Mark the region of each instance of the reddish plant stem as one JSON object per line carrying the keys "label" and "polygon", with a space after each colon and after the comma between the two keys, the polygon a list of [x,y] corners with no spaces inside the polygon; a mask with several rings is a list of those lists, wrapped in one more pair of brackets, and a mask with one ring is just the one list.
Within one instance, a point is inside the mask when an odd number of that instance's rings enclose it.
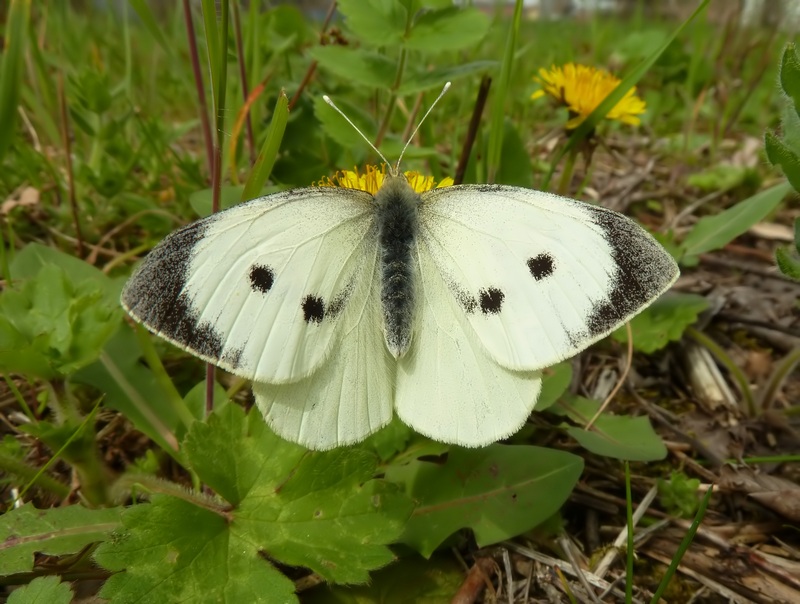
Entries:
{"label": "reddish plant stem", "polygon": [[190,55],[195,83],[198,97],[201,124],[206,151],[206,155],[209,174],[213,175],[214,165],[214,158],[213,143],[208,112],[208,109],[200,64],[195,32],[189,0],[183,0],[184,15],[187,31]]}

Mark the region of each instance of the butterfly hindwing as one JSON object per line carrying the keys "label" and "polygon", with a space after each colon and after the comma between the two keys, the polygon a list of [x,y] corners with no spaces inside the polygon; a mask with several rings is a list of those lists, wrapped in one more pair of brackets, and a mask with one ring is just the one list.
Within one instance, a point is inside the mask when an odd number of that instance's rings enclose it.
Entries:
{"label": "butterfly hindwing", "polygon": [[255,199],[186,226],[167,237],[146,258],[123,290],[122,302],[132,316],[163,337],[203,358],[245,378],[274,383],[292,383],[313,373],[334,350],[343,312],[362,312],[370,289],[356,285],[374,278],[374,264],[376,256],[372,196],[363,192],[325,187],[296,190]]}
{"label": "butterfly hindwing", "polygon": [[491,359],[470,325],[462,309],[451,294],[427,247],[418,245],[416,256],[418,270],[416,287],[415,326],[412,343],[407,353],[398,362],[396,409],[400,418],[417,431],[436,440],[472,447],[483,446],[511,435],[521,427],[535,405],[541,386],[540,373],[535,371],[515,371],[499,366]]}
{"label": "butterfly hindwing", "polygon": [[678,276],[677,264],[646,231],[621,214],[551,194],[514,187],[495,185],[467,185],[437,189],[423,194],[419,212],[420,218],[419,245],[427,248],[448,289],[491,358],[504,368],[529,371],[544,368],[571,356],[605,336],[663,293]]}
{"label": "butterfly hindwing", "polygon": [[393,395],[396,365],[386,346],[381,328],[380,293],[377,262],[374,256],[372,264],[364,274],[366,278],[360,280],[356,287],[365,291],[354,291],[353,297],[366,303],[348,305],[341,315],[336,349],[310,377],[288,384],[271,384],[254,382],[253,390],[257,404],[271,428],[282,437],[313,449],[324,450],[357,442],[390,422],[393,411]]}

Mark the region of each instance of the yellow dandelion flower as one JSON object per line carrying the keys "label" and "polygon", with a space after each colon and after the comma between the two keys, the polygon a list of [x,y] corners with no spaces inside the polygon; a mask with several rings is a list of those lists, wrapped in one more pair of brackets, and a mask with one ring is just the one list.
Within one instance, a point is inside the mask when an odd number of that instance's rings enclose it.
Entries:
{"label": "yellow dandelion flower", "polygon": [[[621,81],[605,70],[573,63],[568,63],[561,67],[553,66],[548,70],[541,68],[538,75],[533,77],[543,88],[530,95],[533,100],[549,94],[568,108],[572,116],[566,125],[566,129],[574,129],[593,111]],[[640,125],[639,115],[645,112],[646,107],[645,102],[636,95],[636,88],[632,87],[626,94],[604,117],[632,125]]]}
{"label": "yellow dandelion flower", "polygon": [[[365,173],[360,173],[356,167],[353,171],[347,170],[338,171],[331,177],[324,177],[313,185],[322,186],[348,188],[362,190],[375,195],[382,185],[386,174],[386,169],[385,165],[378,166],[368,165]],[[408,171],[404,173],[410,185],[415,192],[420,193],[436,188],[449,186],[453,185],[453,179],[449,177],[443,179],[436,184],[432,176],[425,176],[416,171]]]}

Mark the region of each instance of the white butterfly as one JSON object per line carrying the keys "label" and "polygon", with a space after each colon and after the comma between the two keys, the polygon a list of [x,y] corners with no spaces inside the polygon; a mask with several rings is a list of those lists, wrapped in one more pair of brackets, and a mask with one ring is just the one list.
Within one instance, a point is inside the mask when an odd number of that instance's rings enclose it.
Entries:
{"label": "white butterfly", "polygon": [[679,276],[675,261],[646,231],[622,214],[547,193],[504,185],[454,185],[417,194],[395,168],[375,196],[360,190],[325,187],[303,188],[258,198],[192,223],[167,236],[145,259],[123,290],[122,303],[132,317],[163,338],[232,373],[252,380],[256,402],[271,428],[282,437],[319,451],[358,442],[387,424],[395,411],[407,425],[436,440],[471,447],[483,446],[517,432],[534,408],[541,386],[541,370],[571,356],[610,333],[660,296]]}

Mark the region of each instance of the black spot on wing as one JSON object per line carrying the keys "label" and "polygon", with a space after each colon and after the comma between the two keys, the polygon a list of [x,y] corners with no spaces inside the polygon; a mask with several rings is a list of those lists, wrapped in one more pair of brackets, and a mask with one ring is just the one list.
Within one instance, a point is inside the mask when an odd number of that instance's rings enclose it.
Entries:
{"label": "black spot on wing", "polygon": [[485,314],[495,314],[500,313],[505,295],[500,289],[491,287],[489,288],[480,290],[479,295],[481,311]]}
{"label": "black spot on wing", "polygon": [[587,328],[591,336],[608,333],[662,293],[678,274],[677,265],[665,250],[637,224],[623,216],[601,208],[586,206],[591,213],[593,222],[603,229],[606,241],[610,246],[616,269],[607,298],[596,305],[587,321]]}
{"label": "black spot on wing", "polygon": [[308,323],[321,323],[325,315],[325,304],[322,298],[308,294],[303,300],[301,305],[303,312],[304,320]]}
{"label": "black spot on wing", "polygon": [[254,264],[250,270],[249,277],[252,290],[257,291],[265,294],[270,291],[274,283],[275,276],[272,268],[266,265]]}
{"label": "black spot on wing", "polygon": [[190,224],[171,234],[153,249],[127,283],[122,294],[122,301],[133,317],[152,331],[157,332],[197,353],[206,357],[218,359],[222,352],[222,339],[209,322],[197,323],[200,311],[194,307],[190,294],[186,289],[189,268],[196,244],[203,238],[207,225],[213,218]]}
{"label": "black spot on wing", "polygon": [[541,253],[536,256],[528,259],[527,265],[531,274],[537,282],[553,274],[554,268],[554,261],[552,255],[545,253]]}

